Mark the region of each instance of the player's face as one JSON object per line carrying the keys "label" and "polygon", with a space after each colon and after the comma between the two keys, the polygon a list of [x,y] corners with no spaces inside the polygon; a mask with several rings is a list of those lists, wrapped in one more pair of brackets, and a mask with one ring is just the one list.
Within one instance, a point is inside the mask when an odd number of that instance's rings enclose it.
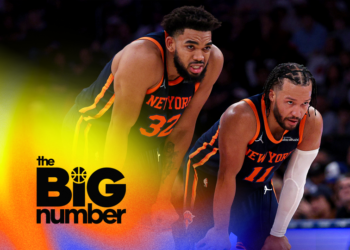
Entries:
{"label": "player's face", "polygon": [[205,75],[206,69],[210,55],[212,44],[210,31],[200,31],[189,29],[185,29],[183,34],[179,35],[175,38],[175,46],[174,63],[177,70],[180,75],[186,79],[195,82],[199,82],[203,79]]}
{"label": "player's face", "polygon": [[289,79],[283,79],[282,89],[276,91],[273,103],[273,113],[276,120],[281,127],[286,130],[291,130],[295,129],[307,111],[310,104],[311,99],[312,87],[311,83],[307,86],[302,86],[293,84]]}

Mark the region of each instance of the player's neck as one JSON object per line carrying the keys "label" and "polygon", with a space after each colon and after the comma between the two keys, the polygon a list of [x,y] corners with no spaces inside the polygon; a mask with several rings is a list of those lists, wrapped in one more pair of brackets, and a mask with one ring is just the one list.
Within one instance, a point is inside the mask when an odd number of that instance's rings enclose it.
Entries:
{"label": "player's neck", "polygon": [[166,52],[166,60],[167,70],[168,80],[173,80],[177,79],[180,75],[178,73],[174,64],[174,57],[167,49]]}
{"label": "player's neck", "polygon": [[283,135],[285,130],[279,125],[273,113],[270,110],[270,114],[268,114],[267,119],[267,121],[270,131],[273,136],[277,141],[281,139]]}

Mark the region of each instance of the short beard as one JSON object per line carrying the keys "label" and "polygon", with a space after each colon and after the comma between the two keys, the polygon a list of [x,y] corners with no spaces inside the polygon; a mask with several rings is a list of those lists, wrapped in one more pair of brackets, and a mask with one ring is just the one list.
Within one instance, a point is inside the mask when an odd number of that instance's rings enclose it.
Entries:
{"label": "short beard", "polygon": [[205,66],[200,74],[196,76],[191,75],[186,68],[179,58],[176,50],[175,49],[174,60],[174,64],[179,75],[185,79],[183,80],[189,83],[194,84],[198,82],[201,82],[205,76],[208,64]]}
{"label": "short beard", "polygon": [[289,128],[284,124],[284,120],[286,120],[287,118],[287,117],[284,119],[282,117],[282,115],[281,115],[277,106],[277,104],[276,102],[273,108],[273,113],[278,124],[285,130],[293,130],[297,127],[300,122],[300,119],[296,117],[289,117],[292,119],[298,119],[298,123],[293,128]]}

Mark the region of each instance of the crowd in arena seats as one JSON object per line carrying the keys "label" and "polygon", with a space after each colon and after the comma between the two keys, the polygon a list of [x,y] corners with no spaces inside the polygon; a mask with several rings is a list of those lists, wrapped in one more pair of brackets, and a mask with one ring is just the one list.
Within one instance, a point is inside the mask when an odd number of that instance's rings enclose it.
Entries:
{"label": "crowd in arena seats", "polygon": [[[90,85],[107,62],[128,43],[147,33],[162,30],[160,23],[162,17],[174,8],[184,5],[203,5],[222,22],[222,27],[213,33],[213,41],[223,52],[225,59],[224,68],[213,90],[198,119],[194,140],[214,124],[229,105],[246,97],[260,93],[269,73],[277,64],[285,62],[296,62],[306,65],[314,75],[318,87],[317,108],[323,116],[324,124],[322,143],[319,155],[311,167],[305,187],[305,194],[294,219],[317,218],[350,218],[350,32],[350,3],[344,0],[245,0],[228,1],[220,0],[170,0],[166,1],[132,0],[97,1],[85,0],[34,0],[30,1],[12,0],[0,0],[0,49],[20,58],[42,69],[44,73],[43,79],[47,91],[59,90],[63,102],[69,107],[74,102],[74,97],[81,89]],[[274,182],[277,194],[282,187],[282,180],[286,163],[275,173]]]}

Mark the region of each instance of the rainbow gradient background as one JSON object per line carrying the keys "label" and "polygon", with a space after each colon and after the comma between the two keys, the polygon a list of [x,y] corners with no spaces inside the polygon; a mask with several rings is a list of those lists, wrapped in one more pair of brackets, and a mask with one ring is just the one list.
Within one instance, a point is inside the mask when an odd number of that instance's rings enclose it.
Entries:
{"label": "rainbow gradient background", "polygon": [[[71,219],[71,224],[65,224],[57,225],[44,223],[36,224],[36,209],[41,208],[36,206],[36,173],[38,166],[37,158],[42,155],[47,159],[51,158],[55,160],[55,167],[63,168],[70,174],[75,165],[62,158],[61,129],[63,118],[73,104],[74,96],[68,101],[66,96],[60,94],[60,89],[46,85],[47,72],[32,66],[28,63],[5,51],[0,51],[3,56],[0,62],[1,101],[0,128],[0,217],[0,249],[89,249],[114,248],[116,239],[116,231],[121,233],[128,231],[126,223],[109,225],[105,223],[97,224],[73,224]],[[105,194],[104,184],[112,183],[112,180],[103,180],[100,186],[101,193]],[[72,208],[72,200],[67,206],[55,208],[57,209]],[[89,177],[94,170],[85,167]],[[124,209],[122,202],[113,209]],[[68,186],[73,186],[71,177]],[[94,203],[92,208],[99,208]],[[87,195],[86,204],[90,202]]]}
{"label": "rainbow gradient background", "polygon": [[[33,63],[24,56],[11,52],[0,45],[0,250],[26,249],[86,249],[90,250],[105,249],[120,249],[120,242],[125,241],[135,243],[126,249],[136,249],[137,241],[144,241],[144,249],[152,249],[151,241],[155,241],[166,249],[172,243],[165,240],[171,237],[171,231],[160,233],[143,230],[135,230],[132,226],[135,222],[133,216],[133,211],[141,208],[122,202],[113,209],[132,209],[125,215],[123,224],[60,224],[56,225],[43,223],[36,224],[36,192],[37,188],[36,173],[38,166],[36,159],[40,156],[55,160],[55,167],[64,168],[69,174],[77,166],[63,157],[61,139],[61,128],[64,117],[73,104],[76,96],[80,90],[67,91],[59,83],[67,84],[65,77],[58,77],[53,80],[49,72]],[[290,229],[286,232],[293,249],[302,250],[350,249],[350,228],[313,229]],[[137,8],[149,7],[141,11],[146,17],[153,13],[156,21],[171,8],[186,4],[198,5],[211,3],[217,7],[213,12],[222,13],[222,17],[230,19],[221,5],[216,5],[216,1],[170,1],[172,3],[167,6],[168,1],[141,1],[143,5]],[[226,49],[225,62],[232,63],[234,56],[225,46],[231,49],[231,44],[225,44],[228,39],[227,27],[222,27],[223,31],[216,36],[214,41],[221,48]],[[92,3],[93,9],[102,6],[104,1],[81,1]],[[113,183],[106,179],[100,186],[101,193],[105,194],[104,184]],[[95,169],[88,166],[81,166],[86,169],[89,177]],[[83,7],[80,13],[75,13],[78,20],[84,18]],[[72,201],[67,205],[56,209],[72,208]],[[226,68],[223,80],[227,77],[230,68]],[[159,2],[159,5],[146,4],[150,2]],[[89,86],[95,79],[91,79],[85,86]],[[234,65],[236,70],[241,70],[240,65]],[[235,237],[231,234],[231,241],[235,242]],[[80,1],[75,1],[76,6],[80,6]],[[71,177],[68,186],[73,186]],[[247,9],[248,15],[252,9]],[[93,208],[99,208],[94,203]],[[68,2],[67,10],[71,7]],[[225,1],[230,4],[234,1]],[[102,30],[106,27],[98,27]],[[86,204],[90,202],[87,198]],[[203,127],[203,123],[198,123]]]}

